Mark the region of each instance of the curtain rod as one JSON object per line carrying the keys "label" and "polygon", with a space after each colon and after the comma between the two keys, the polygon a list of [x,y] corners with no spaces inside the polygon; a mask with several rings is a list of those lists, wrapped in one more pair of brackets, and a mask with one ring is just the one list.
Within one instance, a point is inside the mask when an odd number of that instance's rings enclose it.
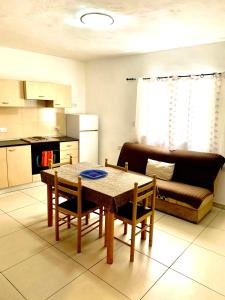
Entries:
{"label": "curtain rod", "polygon": [[[207,76],[213,76],[217,74],[220,75],[223,73],[219,73],[213,72],[215,73],[205,73],[194,75],[188,74],[190,75],[179,75],[174,77],[182,78],[186,78],[194,76],[198,76],[202,77]],[[172,78],[175,76],[158,76],[156,77],[142,77],[143,80],[149,80],[153,78],[159,79],[157,80],[164,79]],[[131,81],[136,80],[139,78],[126,78],[127,81]]]}

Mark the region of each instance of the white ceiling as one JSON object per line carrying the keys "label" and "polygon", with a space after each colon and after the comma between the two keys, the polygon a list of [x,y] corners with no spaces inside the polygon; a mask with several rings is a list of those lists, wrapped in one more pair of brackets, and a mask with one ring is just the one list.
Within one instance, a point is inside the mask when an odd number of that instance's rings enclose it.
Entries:
{"label": "white ceiling", "polygon": [[[0,0],[0,46],[21,49],[80,60],[87,60],[99,58],[143,53],[186,46],[190,46],[225,41],[225,0],[128,0],[124,1],[118,0],[85,0],[81,1],[71,0]],[[84,26],[79,21],[80,15],[91,11],[106,12],[116,20],[110,28],[103,30],[93,30]],[[70,25],[72,18],[74,26]]]}

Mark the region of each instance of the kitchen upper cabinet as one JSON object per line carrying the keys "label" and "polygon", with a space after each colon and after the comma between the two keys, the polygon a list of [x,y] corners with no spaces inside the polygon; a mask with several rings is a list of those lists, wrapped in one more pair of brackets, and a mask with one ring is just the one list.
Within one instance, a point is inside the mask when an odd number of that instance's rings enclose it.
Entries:
{"label": "kitchen upper cabinet", "polygon": [[0,79],[0,106],[9,107],[19,107],[24,106],[24,101],[23,82],[18,80],[2,79]]}
{"label": "kitchen upper cabinet", "polygon": [[6,152],[6,148],[0,148],[0,174],[1,172],[0,177],[0,188],[4,188],[8,187],[7,169],[7,161]]}
{"label": "kitchen upper cabinet", "polygon": [[72,89],[70,85],[56,84],[55,85],[55,97],[53,102],[53,106],[57,108],[58,107],[71,107],[72,103]]}
{"label": "kitchen upper cabinet", "polygon": [[53,100],[53,102],[46,103],[48,107],[62,108],[67,107],[71,107],[72,103],[72,90],[70,85],[59,84],[43,82],[25,81],[24,85],[25,93],[25,98],[29,100]]}
{"label": "kitchen upper cabinet", "polygon": [[54,100],[55,98],[55,84],[46,82],[27,81],[25,81],[24,84],[25,94],[25,98],[29,100]]}
{"label": "kitchen upper cabinet", "polygon": [[24,146],[7,147],[7,153],[8,175],[8,186],[13,186],[21,184],[31,183],[32,181],[32,176],[31,155],[31,147],[30,145],[26,145]]}

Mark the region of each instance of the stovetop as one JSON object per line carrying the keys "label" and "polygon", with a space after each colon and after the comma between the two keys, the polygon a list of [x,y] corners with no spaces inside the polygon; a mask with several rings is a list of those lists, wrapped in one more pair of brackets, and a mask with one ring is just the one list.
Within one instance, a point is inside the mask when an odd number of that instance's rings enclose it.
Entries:
{"label": "stovetop", "polygon": [[59,141],[57,137],[53,137],[37,136],[32,136],[34,137],[30,137],[22,139],[24,141],[31,143],[37,143],[50,142],[54,142]]}

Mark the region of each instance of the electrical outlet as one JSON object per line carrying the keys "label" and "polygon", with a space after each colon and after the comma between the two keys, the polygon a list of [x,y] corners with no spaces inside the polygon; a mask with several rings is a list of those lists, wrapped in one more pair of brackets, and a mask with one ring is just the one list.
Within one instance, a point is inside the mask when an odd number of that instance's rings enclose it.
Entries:
{"label": "electrical outlet", "polygon": [[8,131],[7,128],[0,128],[0,133],[6,133]]}

